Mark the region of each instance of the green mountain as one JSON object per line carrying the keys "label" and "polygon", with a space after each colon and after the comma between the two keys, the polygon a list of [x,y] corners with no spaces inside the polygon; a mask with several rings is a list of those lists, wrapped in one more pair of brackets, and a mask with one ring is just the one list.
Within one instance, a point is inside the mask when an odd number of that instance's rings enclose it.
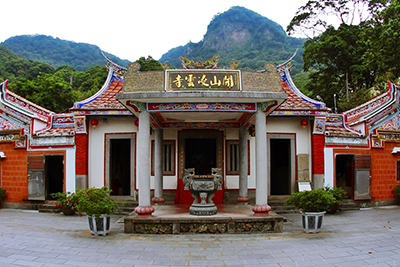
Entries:
{"label": "green mountain", "polygon": [[296,49],[300,49],[293,61],[292,74],[300,73],[303,63],[301,55],[304,49],[302,49],[305,39],[289,37],[280,25],[254,12],[243,7],[236,6],[231,8],[227,11],[214,17],[208,26],[207,32],[204,36],[203,40],[197,43],[190,42],[185,45],[174,48],[170,50],[159,59],[162,64],[166,61],[174,67],[180,67],[179,57],[182,56],[196,61],[209,59],[219,54],[221,58],[219,64],[220,67],[227,67],[232,59],[240,62],[239,69],[250,70],[255,70],[264,69],[265,63],[270,62],[276,64],[282,63],[291,57]]}
{"label": "green mountain", "polygon": [[[106,62],[98,46],[85,43],[75,43],[77,42],[63,40],[44,35],[22,35],[9,38],[0,44],[7,47],[14,53],[22,56],[30,60],[46,63],[56,68],[64,65],[68,65],[79,71],[84,71],[93,66],[100,65],[104,65]],[[127,66],[130,62],[127,60],[123,60],[111,54],[105,52],[106,55],[114,62],[123,66]]]}

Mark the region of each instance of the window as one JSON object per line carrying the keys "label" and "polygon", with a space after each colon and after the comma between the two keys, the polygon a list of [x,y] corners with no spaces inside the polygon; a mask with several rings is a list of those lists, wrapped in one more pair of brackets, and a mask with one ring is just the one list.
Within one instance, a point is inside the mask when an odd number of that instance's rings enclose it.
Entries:
{"label": "window", "polygon": [[400,161],[397,161],[397,181],[400,181]]}
{"label": "window", "polygon": [[174,141],[164,141],[163,144],[163,149],[162,153],[163,161],[163,174],[170,174],[174,175],[175,171],[175,167],[174,169],[175,163],[175,146]]}
{"label": "window", "polygon": [[240,163],[239,154],[239,142],[237,141],[227,141],[227,174],[233,175],[235,174],[239,174]]}
{"label": "window", "polygon": [[[163,175],[175,175],[175,141],[171,140],[164,140],[163,143],[162,156],[161,154],[162,159],[162,163]],[[154,175],[154,161],[155,159],[154,154],[155,150],[155,146],[154,139],[151,143],[151,152],[152,150],[151,157],[151,175]]]}

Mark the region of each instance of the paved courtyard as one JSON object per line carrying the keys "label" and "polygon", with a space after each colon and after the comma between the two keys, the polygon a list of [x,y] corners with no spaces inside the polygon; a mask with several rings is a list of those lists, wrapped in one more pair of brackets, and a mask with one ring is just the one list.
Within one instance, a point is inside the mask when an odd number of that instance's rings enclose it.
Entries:
{"label": "paved courtyard", "polygon": [[88,229],[86,217],[70,216],[32,211],[0,209],[0,266],[112,266],[254,266],[400,266],[400,209],[397,205],[388,207],[340,212],[334,215],[325,215],[323,231],[317,234],[306,234],[302,232],[299,215],[285,215],[288,221],[284,223],[283,233],[272,234],[208,235],[133,235],[123,234],[122,216],[114,216],[111,231],[108,236],[92,236]]}

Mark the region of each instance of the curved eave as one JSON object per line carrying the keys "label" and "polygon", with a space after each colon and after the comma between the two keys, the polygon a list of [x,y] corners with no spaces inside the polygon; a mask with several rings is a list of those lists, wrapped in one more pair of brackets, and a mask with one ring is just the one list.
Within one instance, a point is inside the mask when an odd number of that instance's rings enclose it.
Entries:
{"label": "curved eave", "polygon": [[[8,80],[4,80],[0,85],[1,85],[1,92],[0,101],[4,106],[9,107],[12,109],[14,109],[24,115],[30,118],[41,120],[41,121],[46,122],[48,121],[48,115],[54,114],[55,113],[42,107],[18,95],[7,89]],[[31,110],[29,110],[21,106],[16,104],[8,99],[8,96],[11,96],[23,103],[24,103],[30,106],[34,109],[38,110],[47,115],[44,115],[40,114]]]}
{"label": "curved eave", "polygon": [[296,56],[297,50],[296,50],[292,57],[283,63],[277,66],[277,71],[281,73],[281,80],[286,83],[290,90],[303,100],[315,106],[319,109],[322,109],[327,110],[326,104],[324,102],[315,100],[310,98],[302,93],[297,87],[294,83],[291,77],[290,70],[290,64],[291,60]]}
{"label": "curved eave", "polygon": [[388,91],[370,100],[363,104],[345,112],[344,113],[350,126],[361,123],[366,122],[371,125],[376,123],[376,121],[380,121],[385,114],[389,114],[392,110],[396,110],[399,106],[399,102],[398,98],[400,97],[398,91],[400,88],[399,86],[389,81],[388,83],[389,87]]}
{"label": "curved eave", "polygon": [[103,85],[100,90],[95,93],[95,94],[88,98],[78,102],[75,102],[73,107],[71,110],[81,109],[83,106],[89,103],[90,103],[96,99],[106,91],[110,85],[113,77],[113,68],[112,66],[109,70],[105,83]]}

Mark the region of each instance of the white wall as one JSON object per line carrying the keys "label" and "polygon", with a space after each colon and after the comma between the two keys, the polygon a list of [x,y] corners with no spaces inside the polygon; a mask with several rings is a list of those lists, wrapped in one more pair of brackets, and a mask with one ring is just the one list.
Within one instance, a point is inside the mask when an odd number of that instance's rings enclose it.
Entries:
{"label": "white wall", "polygon": [[[179,173],[179,169],[178,168],[179,164],[178,159],[179,159],[178,148],[178,131],[175,129],[164,129],[163,132],[163,140],[175,140],[175,175],[164,175],[163,178],[163,188],[166,189],[170,189],[175,190],[177,187],[177,181]],[[154,190],[154,176],[151,176],[150,185],[152,190],[153,188]],[[154,134],[150,139],[154,140]]]}
{"label": "white wall", "polygon": [[333,148],[324,148],[324,171],[325,177],[324,186],[328,186],[333,187],[334,183],[334,159]]}
{"label": "white wall", "polygon": [[137,128],[134,124],[135,119],[132,117],[120,116],[122,117],[116,117],[106,116],[107,120],[107,123],[103,122],[103,117],[95,117],[100,122],[94,129],[91,125],[89,131],[89,168],[88,173],[89,187],[101,187],[105,185],[105,133],[128,133],[137,132]]}
{"label": "white wall", "polygon": [[73,192],[75,192],[76,186],[75,172],[76,168],[76,149],[74,148],[72,149],[66,149],[66,154],[65,158],[66,166],[65,165],[66,171],[66,191]]}
{"label": "white wall", "polygon": [[[284,133],[282,134],[291,133],[289,134],[296,133],[296,154],[307,154],[311,155],[311,147],[310,128],[312,126],[307,118],[297,117],[291,118],[293,117],[267,117],[267,132],[270,133]],[[308,122],[307,126],[304,128],[300,125],[301,119],[306,119]]]}

